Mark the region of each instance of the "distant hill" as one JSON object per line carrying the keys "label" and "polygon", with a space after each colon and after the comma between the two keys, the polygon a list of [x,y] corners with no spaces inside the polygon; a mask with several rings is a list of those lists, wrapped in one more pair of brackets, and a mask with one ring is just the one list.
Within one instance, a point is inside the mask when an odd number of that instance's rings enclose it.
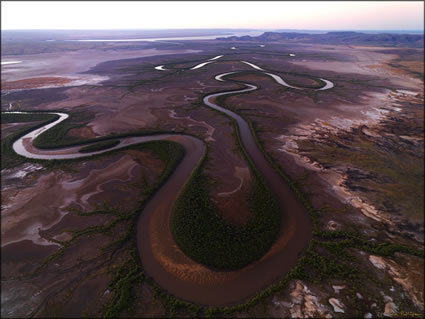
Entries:
{"label": "distant hill", "polygon": [[300,42],[307,43],[330,44],[352,44],[377,45],[397,47],[407,47],[424,48],[424,34],[392,34],[388,33],[370,34],[347,31],[343,32],[330,32],[323,34],[314,34],[290,32],[266,32],[259,36],[255,37],[247,36],[237,37],[217,38],[220,40],[251,41],[270,42],[277,41]]}

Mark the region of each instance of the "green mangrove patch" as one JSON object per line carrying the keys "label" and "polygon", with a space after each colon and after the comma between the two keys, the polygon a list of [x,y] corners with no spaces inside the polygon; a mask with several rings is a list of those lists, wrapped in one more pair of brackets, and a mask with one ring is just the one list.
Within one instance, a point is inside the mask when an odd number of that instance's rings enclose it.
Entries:
{"label": "green mangrove patch", "polygon": [[[15,153],[13,149],[13,144],[15,140],[22,136],[59,118],[59,116],[52,114],[12,114],[2,113],[1,118],[2,124],[9,123],[24,123],[28,122],[28,124],[21,126],[11,134],[6,136],[2,136],[1,143],[1,169],[12,168],[19,165],[32,160],[23,157]],[[34,124],[33,122],[39,122]]]}
{"label": "green mangrove patch", "polygon": [[207,177],[202,174],[203,162],[196,170],[185,186],[175,205],[170,224],[173,236],[179,246],[186,255],[198,262],[209,267],[227,270],[241,268],[258,259],[268,250],[274,241],[280,229],[280,215],[279,206],[270,192],[259,178],[254,174],[254,181],[249,198],[249,202],[253,215],[245,225],[237,225],[227,222],[216,210],[211,201],[208,189],[209,187]]}
{"label": "green mangrove patch", "polygon": [[59,118],[59,116],[54,114],[32,113],[28,114],[12,113],[2,113],[1,116],[1,124],[16,123],[34,122],[37,121],[50,121],[54,119],[56,119],[55,120]]}
{"label": "green mangrove patch", "polygon": [[62,125],[56,125],[34,139],[33,143],[35,147],[49,149],[58,147],[67,146],[72,143],[76,143],[85,141],[85,139],[68,135],[68,131],[73,128],[83,127],[93,118],[93,114],[86,111],[77,111],[75,112],[69,113],[69,117],[60,124]]}
{"label": "green mangrove patch", "polygon": [[[108,288],[113,294],[112,298],[103,308],[102,313],[102,317],[113,318],[117,317],[121,312],[130,307],[134,296],[134,286],[138,283],[142,282],[146,279],[143,270],[140,265],[136,245],[136,226],[138,217],[144,206],[150,198],[161,186],[169,177],[184,157],[185,151],[183,146],[175,142],[167,141],[153,141],[129,146],[124,149],[133,149],[143,151],[150,151],[163,162],[164,167],[160,175],[153,184],[143,187],[142,191],[143,195],[138,201],[138,207],[131,211],[120,211],[119,208],[102,205],[90,212],[83,212],[76,209],[70,210],[78,216],[109,215],[113,218],[106,225],[91,226],[72,232],[72,238],[63,242],[52,240],[60,244],[61,248],[41,262],[31,275],[35,275],[46,269],[47,266],[63,256],[70,248],[77,244],[79,240],[85,237],[97,235],[113,236],[114,240],[106,247],[101,249],[106,253],[105,260],[109,260],[112,265],[116,261],[117,250],[127,256],[122,263],[120,261],[118,267],[111,267],[112,279],[108,284]],[[108,156],[123,149],[119,150],[107,152],[90,158],[90,160],[97,159]],[[118,225],[125,225],[124,231],[116,233]],[[87,159],[73,159],[72,162],[76,162]]]}

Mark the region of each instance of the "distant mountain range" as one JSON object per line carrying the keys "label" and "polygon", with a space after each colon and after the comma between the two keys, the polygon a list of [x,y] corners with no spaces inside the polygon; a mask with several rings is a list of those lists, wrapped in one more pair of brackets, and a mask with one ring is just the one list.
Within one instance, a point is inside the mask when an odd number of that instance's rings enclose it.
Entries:
{"label": "distant mountain range", "polygon": [[393,34],[389,33],[371,34],[357,32],[345,31],[343,32],[330,32],[323,34],[316,34],[292,32],[266,32],[259,36],[253,37],[249,36],[218,38],[218,40],[252,41],[269,42],[277,41],[300,42],[307,43],[330,44],[342,44],[357,45],[362,44],[401,47],[407,47],[424,48],[424,34]]}

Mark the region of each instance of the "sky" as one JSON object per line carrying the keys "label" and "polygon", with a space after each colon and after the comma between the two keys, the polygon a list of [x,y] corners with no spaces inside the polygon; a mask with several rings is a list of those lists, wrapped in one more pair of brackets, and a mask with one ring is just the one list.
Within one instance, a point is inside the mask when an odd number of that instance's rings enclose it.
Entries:
{"label": "sky", "polygon": [[141,1],[32,1],[1,1],[1,26],[3,30],[16,29],[170,29],[197,28],[222,28],[277,29],[343,30],[424,30],[424,1],[303,1]]}

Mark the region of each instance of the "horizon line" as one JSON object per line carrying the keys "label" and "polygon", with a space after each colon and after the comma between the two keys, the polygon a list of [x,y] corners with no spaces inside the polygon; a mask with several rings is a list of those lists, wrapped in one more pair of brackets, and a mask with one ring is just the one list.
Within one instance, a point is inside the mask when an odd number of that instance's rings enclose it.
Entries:
{"label": "horizon line", "polygon": [[93,31],[112,30],[255,30],[259,31],[268,30],[272,31],[283,30],[306,31],[417,31],[424,32],[425,29],[358,29],[352,28],[330,29],[309,29],[287,28],[219,28],[195,27],[193,28],[87,28],[65,29],[9,29],[1,28],[1,31],[74,31],[76,30],[80,31],[87,30]]}

